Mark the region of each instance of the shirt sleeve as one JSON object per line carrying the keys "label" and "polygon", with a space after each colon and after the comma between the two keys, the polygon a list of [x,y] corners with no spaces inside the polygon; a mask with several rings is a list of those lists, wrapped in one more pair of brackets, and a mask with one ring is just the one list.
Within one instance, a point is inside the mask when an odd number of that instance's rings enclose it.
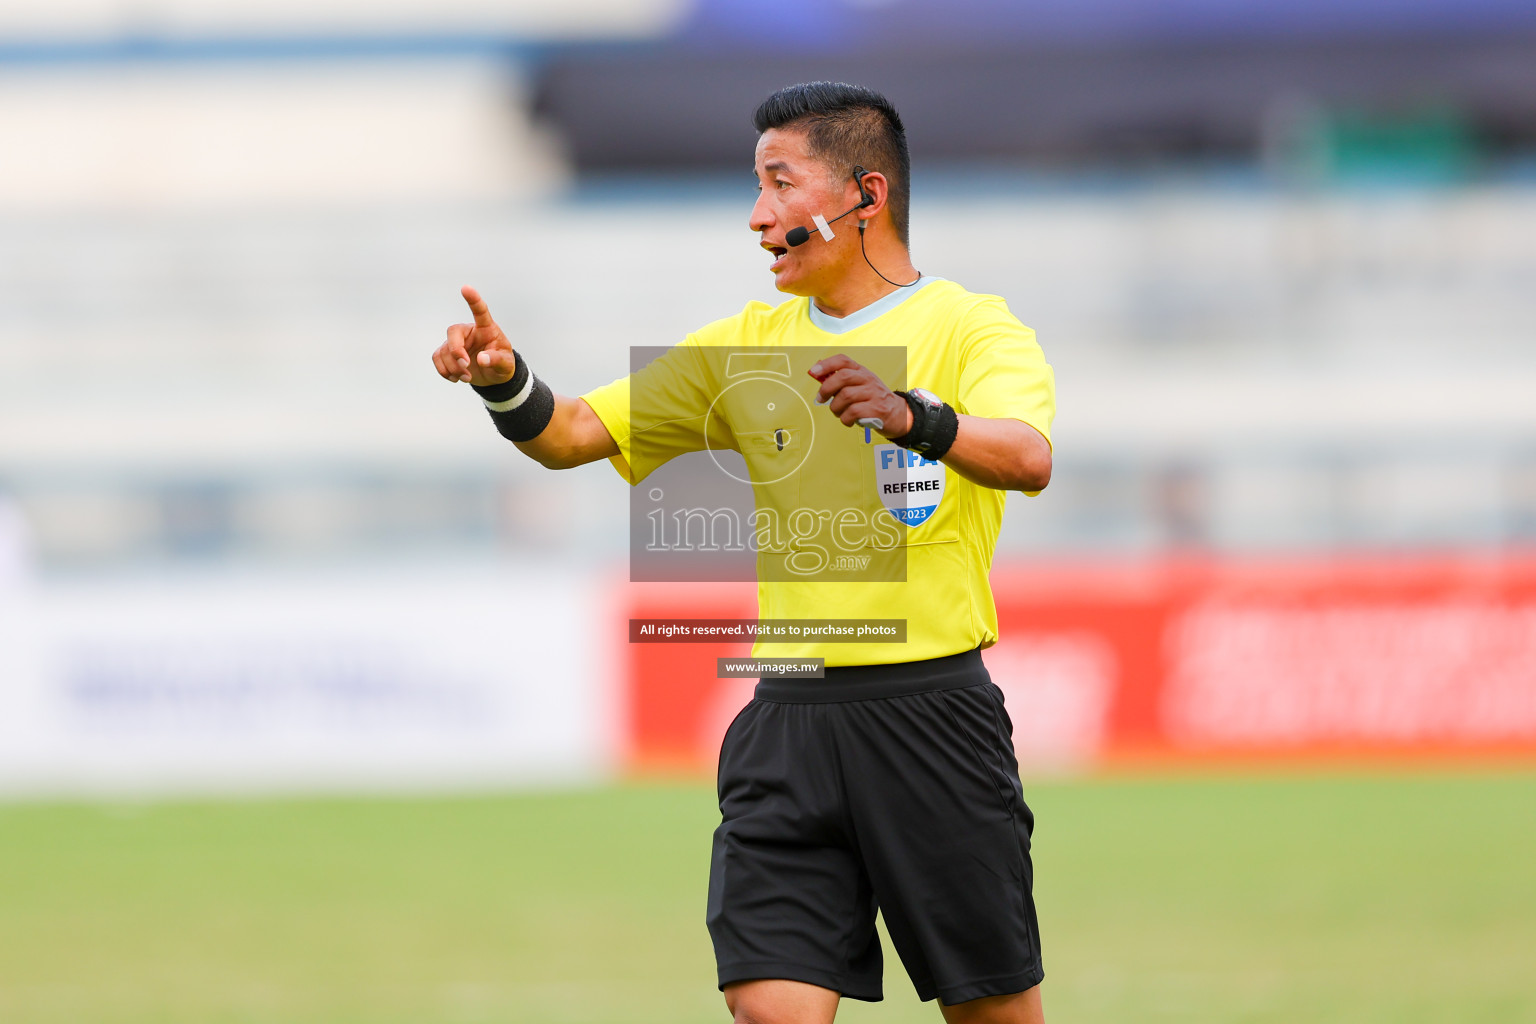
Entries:
{"label": "shirt sleeve", "polygon": [[632,478],[628,456],[630,445],[629,395],[630,377],[624,376],[580,396],[592,409],[620,449],[620,454],[610,457],[609,461],[620,475],[632,485],[637,482]]}
{"label": "shirt sleeve", "polygon": [[701,359],[696,339],[692,334],[684,343],[666,350],[641,369],[581,396],[598,416],[621,451],[609,461],[626,481],[634,486],[672,458],[713,445],[728,447],[735,446],[712,407],[717,390],[712,384],[715,376],[708,360]]}
{"label": "shirt sleeve", "polygon": [[1051,428],[1055,413],[1054,373],[1036,339],[1034,331],[1017,321],[1001,298],[990,295],[976,305],[966,318],[961,345],[962,363],[959,393],[954,404],[959,413],[990,418],[1014,418],[1034,427],[1051,445]]}

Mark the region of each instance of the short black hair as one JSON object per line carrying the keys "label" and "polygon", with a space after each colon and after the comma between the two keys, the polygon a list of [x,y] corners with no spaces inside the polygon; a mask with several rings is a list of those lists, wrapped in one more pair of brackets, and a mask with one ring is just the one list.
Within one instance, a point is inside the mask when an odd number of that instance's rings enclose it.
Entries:
{"label": "short black hair", "polygon": [[752,120],[759,135],[771,129],[804,130],[812,155],[828,163],[838,174],[851,176],[855,166],[882,173],[890,184],[888,204],[897,235],[904,245],[908,243],[910,194],[910,160],[903,122],[889,99],[874,90],[851,84],[820,81],[788,86],[772,94],[759,105]]}

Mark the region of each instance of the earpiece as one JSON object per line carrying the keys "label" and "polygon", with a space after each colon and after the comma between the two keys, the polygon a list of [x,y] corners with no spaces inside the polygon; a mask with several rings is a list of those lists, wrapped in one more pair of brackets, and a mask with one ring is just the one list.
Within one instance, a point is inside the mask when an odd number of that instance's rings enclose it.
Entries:
{"label": "earpiece", "polygon": [[[892,281],[879,271],[869,259],[865,245],[865,230],[868,223],[867,219],[859,219],[858,226],[861,253],[872,271],[883,280],[896,287],[900,288],[914,286],[921,278],[921,274],[912,282],[902,284]],[[869,206],[875,202],[875,198],[865,189],[862,179],[866,174],[870,173],[861,166],[856,165],[852,172],[861,196],[861,202],[849,212]]]}
{"label": "earpiece", "polygon": [[[870,173],[861,166],[856,165],[852,172],[862,200],[854,209],[860,209],[872,205],[876,199],[868,193],[863,184],[862,179],[866,174]],[[866,225],[866,220],[861,219],[858,226],[861,233]]]}

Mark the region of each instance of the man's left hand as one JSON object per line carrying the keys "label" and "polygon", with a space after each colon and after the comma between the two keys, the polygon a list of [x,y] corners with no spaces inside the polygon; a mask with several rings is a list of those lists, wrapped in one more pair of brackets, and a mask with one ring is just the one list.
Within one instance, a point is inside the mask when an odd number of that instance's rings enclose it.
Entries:
{"label": "man's left hand", "polygon": [[906,400],[889,389],[876,374],[841,353],[820,360],[809,369],[808,373],[820,382],[817,404],[827,404],[844,425],[853,426],[859,419],[878,418],[884,425],[877,431],[888,439],[902,436],[911,430],[912,414]]}

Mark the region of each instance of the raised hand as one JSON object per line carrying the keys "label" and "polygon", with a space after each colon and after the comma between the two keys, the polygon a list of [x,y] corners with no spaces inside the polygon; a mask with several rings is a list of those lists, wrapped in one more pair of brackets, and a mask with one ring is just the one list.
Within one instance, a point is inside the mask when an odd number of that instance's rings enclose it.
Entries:
{"label": "raised hand", "polygon": [[446,380],[484,386],[501,383],[512,378],[516,365],[513,349],[509,341],[491,316],[487,305],[476,289],[465,285],[460,291],[474,318],[474,324],[454,324],[448,328],[445,342],[434,351],[432,359],[437,371]]}

